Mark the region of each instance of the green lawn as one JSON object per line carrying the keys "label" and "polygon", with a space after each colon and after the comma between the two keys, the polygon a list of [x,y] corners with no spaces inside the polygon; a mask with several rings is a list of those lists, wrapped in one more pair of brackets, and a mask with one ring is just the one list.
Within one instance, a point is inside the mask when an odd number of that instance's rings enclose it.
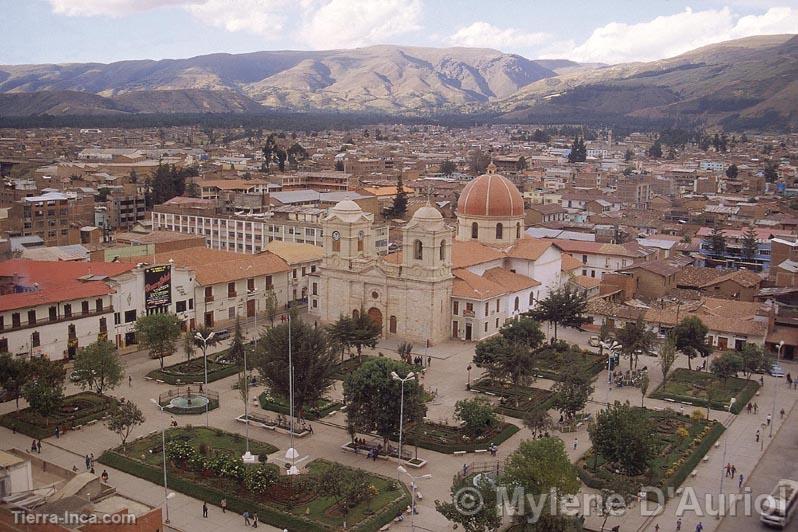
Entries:
{"label": "green lawn", "polygon": [[[165,382],[169,384],[186,384],[204,382],[205,373],[203,357],[201,355],[189,361],[185,361],[167,366],[163,370],[157,369],[148,373],[147,377]],[[231,364],[224,362],[227,350],[208,356],[208,382],[219,380],[241,372],[242,366],[237,364]]]}
{"label": "green lawn", "polygon": [[[344,516],[332,498],[319,496],[316,478],[332,462],[318,459],[307,464],[307,472],[295,477],[280,476],[278,482],[261,495],[248,491],[241,482],[231,478],[216,477],[211,471],[193,471],[170,462],[168,468],[169,488],[216,505],[225,497],[230,511],[240,513],[244,511],[257,512],[262,522],[281,528],[296,530],[336,530],[342,528]],[[393,479],[369,473],[367,481],[377,489],[377,495],[368,503],[364,501],[351,508],[346,518],[348,528],[356,530],[376,530],[388,522],[409,503],[409,496],[404,486]],[[129,443],[126,451],[119,447],[104,453],[100,459],[102,463],[158,484],[162,484],[161,434],[155,433]],[[234,457],[244,452],[245,441],[243,437],[216,429],[196,427],[171,429],[167,433],[167,442],[179,437],[209,457],[219,453],[231,453]],[[254,454],[266,454],[277,450],[269,444],[250,440],[250,448]]]}
{"label": "green lawn", "polygon": [[43,439],[54,435],[55,427],[59,426],[62,433],[76,426],[100,419],[107,415],[117,400],[89,391],[85,391],[65,397],[62,406],[46,417],[42,416],[29,408],[11,412],[0,417],[0,425],[13,429],[31,437]]}
{"label": "green lawn", "polygon": [[[696,420],[671,410],[659,411],[645,409],[646,414],[653,422],[655,429],[655,448],[654,457],[645,473],[635,476],[627,476],[616,473],[615,468],[602,457],[595,455],[591,448],[578,463],[579,477],[589,486],[596,489],[610,489],[625,495],[635,495],[642,486],[652,486],[664,489],[668,487],[678,488],[724,430],[723,425],[715,421]],[[682,439],[676,432],[681,427],[687,428],[688,436]]]}
{"label": "green lawn", "polygon": [[481,435],[476,437],[469,437],[460,426],[452,426],[429,422],[423,422],[418,427],[408,428],[405,436],[407,445],[417,445],[422,448],[448,454],[458,451],[465,451],[472,452],[478,449],[487,449],[491,443],[498,445],[502,443],[519,431],[518,427],[510,423],[500,423],[495,427]]}
{"label": "green lawn", "polygon": [[699,406],[706,406],[710,387],[715,385],[716,389],[710,403],[710,408],[721,409],[727,409],[731,398],[737,399],[731,411],[738,414],[758,390],[759,384],[755,381],[733,377],[723,380],[707,372],[696,371],[683,368],[676,368],[668,377],[651,395],[652,398],[663,399],[671,399],[677,401],[690,403]]}
{"label": "green lawn", "polygon": [[[342,403],[330,401],[326,399],[321,399],[317,404],[301,413],[296,410],[295,414],[311,421],[328,415],[329,413],[342,407]],[[290,414],[289,402],[282,398],[271,396],[266,392],[262,392],[258,398],[261,408],[285,415]]]}
{"label": "green lawn", "polygon": [[508,416],[523,419],[530,411],[539,409],[549,410],[553,401],[553,392],[546,390],[532,387],[518,386],[509,383],[494,381],[484,377],[472,384],[470,389],[480,392],[493,394],[501,399],[496,409],[498,413]]}
{"label": "green lawn", "polygon": [[[534,355],[534,366],[535,372],[538,376],[552,380],[562,380],[566,374],[578,368],[594,377],[607,366],[606,358],[571,346],[566,348],[561,342],[553,346],[546,346],[537,350]],[[571,364],[566,364],[566,360],[571,360],[577,364],[576,368]]]}

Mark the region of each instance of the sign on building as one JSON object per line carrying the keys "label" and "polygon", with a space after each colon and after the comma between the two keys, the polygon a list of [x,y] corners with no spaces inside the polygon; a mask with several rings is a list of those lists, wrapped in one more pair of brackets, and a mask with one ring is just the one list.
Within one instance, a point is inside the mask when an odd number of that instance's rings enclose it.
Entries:
{"label": "sign on building", "polygon": [[163,265],[148,268],[144,270],[144,276],[145,308],[149,309],[166,305],[171,303],[171,265]]}

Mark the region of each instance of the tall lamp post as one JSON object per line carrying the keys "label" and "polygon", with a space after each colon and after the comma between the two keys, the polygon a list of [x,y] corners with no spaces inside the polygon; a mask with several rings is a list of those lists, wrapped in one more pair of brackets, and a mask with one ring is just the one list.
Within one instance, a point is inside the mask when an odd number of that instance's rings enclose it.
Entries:
{"label": "tall lamp post", "polygon": [[208,333],[207,337],[203,337],[200,332],[195,332],[195,339],[201,342],[202,346],[204,363],[204,384],[206,392],[206,402],[205,406],[206,420],[206,426],[209,426],[209,401],[207,395],[208,380],[207,361],[207,344],[215,337],[215,333],[212,331]]}
{"label": "tall lamp post", "polygon": [[[244,377],[243,382],[244,387],[242,391],[244,395],[245,410],[244,414],[245,420],[245,428],[246,450],[245,454],[241,457],[244,463],[253,463],[257,460],[256,456],[251,454],[249,444],[249,425],[250,421],[248,415],[249,387],[249,377],[247,371],[247,346],[246,335],[244,335],[243,356],[243,373]],[[257,322],[257,317],[255,311],[255,325]]]}
{"label": "tall lamp post", "polygon": [[415,530],[414,525],[414,516],[416,512],[416,494],[417,486],[416,482],[419,480],[425,480],[433,478],[431,474],[427,474],[419,476],[414,476],[409,473],[403,466],[399,465],[397,468],[398,473],[404,474],[408,476],[411,480],[411,495],[412,499],[411,504],[411,530]]}
{"label": "tall lamp post", "polygon": [[405,382],[414,380],[415,375],[413,372],[409,372],[404,378],[400,378],[396,372],[392,370],[391,375],[392,379],[401,382],[400,409],[400,418],[398,459],[401,464],[402,459],[403,425],[403,414],[404,392],[404,386]]}
{"label": "tall lamp post", "polygon": [[[775,416],[776,394],[776,390],[774,390],[773,397],[772,407],[772,411],[770,423],[769,437],[772,438],[773,434],[773,426],[775,422]],[[782,340],[778,343],[777,358],[777,365],[780,361],[780,356],[784,345],[784,341]]]}
{"label": "tall lamp post", "polygon": [[[166,514],[164,523],[168,524],[170,523],[169,514],[168,500],[174,497],[174,493],[168,493],[167,476],[167,471],[165,429],[165,425],[162,425],[162,444],[163,466],[164,497],[164,505]],[[164,407],[158,403],[159,402],[152,398],[149,400],[160,409],[163,414],[164,411]]]}
{"label": "tall lamp post", "polygon": [[288,317],[288,351],[289,373],[289,404],[290,426],[290,447],[287,451],[285,457],[292,462],[287,472],[290,475],[298,475],[299,471],[295,464],[295,460],[300,455],[294,446],[294,404],[293,381],[294,377],[292,359],[292,346],[291,323],[291,314],[289,308]]}

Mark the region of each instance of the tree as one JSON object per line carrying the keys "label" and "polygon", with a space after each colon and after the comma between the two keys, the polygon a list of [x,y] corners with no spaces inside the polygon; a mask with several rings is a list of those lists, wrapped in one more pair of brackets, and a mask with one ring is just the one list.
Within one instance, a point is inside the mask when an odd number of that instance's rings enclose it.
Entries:
{"label": "tree", "polygon": [[649,376],[647,372],[642,375],[640,382],[641,400],[641,407],[644,407],[644,401],[650,382]]}
{"label": "tree", "polygon": [[629,357],[630,369],[637,366],[639,353],[647,353],[652,350],[656,337],[654,333],[648,329],[641,316],[634,322],[626,322],[623,328],[616,330],[616,339],[621,345],[621,353],[625,356]]}
{"label": "tree", "polygon": [[552,388],[554,395],[553,407],[555,408],[568,419],[573,419],[576,414],[584,408],[594,388],[591,383],[590,377],[586,372],[579,370],[575,356],[571,355],[563,360],[562,367],[573,368],[572,370],[567,372],[562,380],[556,382]]}
{"label": "tree", "polygon": [[524,156],[520,156],[516,164],[516,170],[520,172],[521,172],[527,169],[527,161],[525,157]]}
{"label": "tree", "polygon": [[768,161],[765,165],[763,172],[763,176],[768,183],[776,182],[779,178],[778,165],[772,162],[773,161]]}
{"label": "tree", "polygon": [[52,411],[60,407],[64,396],[63,392],[65,373],[65,368],[62,363],[42,357],[35,357],[30,359],[28,363],[29,367],[28,379],[22,387],[22,396],[28,401],[30,408],[47,419]]}
{"label": "tree", "polygon": [[663,377],[663,383],[667,378],[669,373],[675,361],[677,352],[675,343],[675,339],[670,335],[665,341],[660,348],[659,357],[659,362]]}
{"label": "tree", "polygon": [[631,407],[628,403],[621,403],[617,401],[606,409],[598,412],[594,422],[590,423],[588,430],[595,452],[618,467],[624,474],[632,476],[643,473],[647,468],[654,452],[653,439],[654,428],[644,411]]}
{"label": "tree", "polygon": [[533,436],[537,437],[550,429],[553,425],[551,417],[546,410],[539,408],[531,409],[524,418],[524,423],[532,432]]}
{"label": "tree", "polygon": [[104,390],[116,388],[122,380],[124,371],[118,355],[116,347],[113,343],[103,340],[99,340],[79,350],[74,360],[74,371],[78,378],[78,382],[82,389],[91,388],[102,394]]}
{"label": "tree", "polygon": [[726,176],[730,179],[736,179],[738,175],[739,171],[737,166],[735,165],[737,164],[731,164],[726,170],[725,172]]}
{"label": "tree", "polygon": [[357,317],[351,318],[351,328],[348,335],[343,338],[345,345],[355,348],[359,357],[361,356],[363,347],[375,348],[382,331],[380,325],[375,322],[365,312],[360,312]]}
{"label": "tree", "polygon": [[752,372],[761,371],[768,367],[768,358],[761,346],[751,343],[745,343],[739,353],[741,360],[741,369],[748,380],[750,379]]}
{"label": "tree", "polygon": [[662,148],[661,142],[658,140],[648,148],[648,156],[656,159],[661,158],[663,153]]}
{"label": "tree", "polygon": [[124,449],[128,438],[135,427],[142,424],[145,419],[140,409],[132,401],[125,401],[115,406],[106,422],[107,428],[119,435]]}
{"label": "tree", "polygon": [[446,159],[440,164],[439,171],[442,174],[448,176],[452,175],[453,173],[457,171],[457,165],[449,159]]}
{"label": "tree", "polygon": [[196,340],[194,336],[194,332],[189,330],[185,334],[183,340],[183,350],[186,357],[187,361],[190,361],[196,351],[197,345]]}
{"label": "tree", "polygon": [[492,405],[487,399],[480,397],[457,401],[455,405],[455,418],[463,422],[466,433],[471,437],[478,437],[496,427],[499,423],[499,419],[494,410]]}
{"label": "tree", "polygon": [[736,376],[738,372],[743,370],[743,361],[739,354],[733,351],[726,351],[711,361],[710,366],[710,372],[725,382],[729,377]]}
{"label": "tree", "polygon": [[587,156],[587,152],[586,147],[584,140],[578,136],[576,136],[571,147],[568,157],[568,163],[582,162],[586,161]]}
{"label": "tree", "polygon": [[225,357],[229,361],[236,364],[243,364],[244,352],[246,348],[244,344],[244,339],[239,318],[237,316],[235,324],[233,339]]}
{"label": "tree", "polygon": [[319,493],[323,496],[331,497],[341,512],[346,516],[351,508],[355,506],[367,496],[369,489],[368,476],[364,471],[357,469],[352,469],[334,462],[316,478],[316,485]]}
{"label": "tree", "polygon": [[681,352],[688,357],[688,369],[691,369],[691,360],[697,356],[706,357],[710,354],[712,347],[706,343],[706,336],[709,330],[697,316],[688,316],[681,321],[671,332],[675,345],[677,351]]}
{"label": "tree", "polygon": [[540,327],[539,323],[533,319],[527,316],[520,316],[518,320],[513,320],[501,327],[500,334],[510,342],[517,343],[525,346],[531,350],[538,348],[545,341],[545,336]]}
{"label": "tree", "polygon": [[[575,467],[571,462],[565,450],[565,445],[561,439],[553,437],[522,441],[518,448],[506,459],[503,473],[500,478],[501,485],[511,487],[521,487],[525,496],[550,497],[560,498],[569,495],[573,495],[579,490],[581,485]],[[559,506],[555,504],[543,504],[543,512]],[[525,512],[531,512],[530,505],[524,505]],[[552,518],[557,517],[549,512],[548,517]]]}
{"label": "tree", "polygon": [[448,520],[462,527],[465,532],[493,532],[500,528],[503,516],[499,515],[496,486],[483,477],[477,484],[478,496],[475,494],[475,511],[464,512],[462,508],[470,502],[461,499],[464,488],[474,488],[473,484],[465,479],[456,479],[451,486],[451,501],[443,502],[439,500],[434,501],[436,510]]}
{"label": "tree", "polygon": [[192,181],[186,185],[186,193],[188,197],[195,198],[201,198],[201,188],[196,182]]}
{"label": "tree", "polygon": [[[383,438],[383,448],[387,451],[389,438],[399,433],[399,414],[397,407],[401,400],[401,383],[391,377],[392,372],[403,378],[412,370],[409,366],[396,360],[381,357],[368,360],[348,375],[343,384],[344,397],[347,408],[347,419],[361,432],[375,432]],[[426,408],[421,395],[421,387],[415,379],[404,383],[404,423],[421,422],[426,412]]]}
{"label": "tree", "polygon": [[397,217],[402,217],[406,213],[408,200],[406,191],[404,189],[403,181],[400,174],[397,179],[396,193],[393,199],[392,208],[391,207],[392,216]]}
{"label": "tree", "polygon": [[511,381],[515,386],[524,386],[534,375],[534,354],[525,344],[511,341],[500,335],[482,341],[477,344],[473,361],[477,366],[486,370],[491,379]]}
{"label": "tree", "polygon": [[164,366],[164,357],[171,355],[175,349],[175,344],[181,333],[179,318],[173,314],[160,314],[159,313],[139,317],[135,324],[135,329],[136,337],[141,347],[149,351],[150,357],[159,359],[161,370]]}
{"label": "tree", "polygon": [[28,380],[30,373],[30,366],[26,360],[13,356],[7,353],[2,353],[0,356],[0,386],[15,399],[17,411],[19,408],[19,398],[22,388]]}
{"label": "tree", "polygon": [[741,240],[741,255],[746,260],[752,260],[758,252],[758,235],[752,226],[749,226],[744,233]]}
{"label": "tree", "polygon": [[271,325],[274,326],[274,322],[277,314],[279,305],[276,294],[272,288],[268,288],[265,292],[263,298],[263,306],[266,316],[270,321]]}
{"label": "tree", "polygon": [[[335,364],[338,356],[329,346],[326,334],[323,329],[314,327],[300,319],[292,319],[290,326],[290,334],[292,362],[294,372],[293,387],[295,408],[301,417],[305,409],[314,407],[334,381]],[[289,345],[289,323],[284,323],[267,330],[259,340],[256,347],[255,366],[263,377],[273,393],[284,398],[288,398],[290,389],[288,366]]]}
{"label": "tree", "polygon": [[609,343],[614,340],[616,331],[614,327],[608,320],[604,320],[600,328],[598,337],[600,342],[599,346],[600,352],[600,356],[603,356],[604,344]]}
{"label": "tree", "polygon": [[721,257],[725,254],[726,246],[726,241],[724,232],[715,225],[712,229],[712,231],[709,237],[709,243],[711,255],[716,258]]}
{"label": "tree", "polygon": [[557,340],[558,325],[569,327],[579,327],[588,320],[583,315],[587,302],[587,296],[566,285],[565,287],[552,290],[545,299],[539,301],[536,308],[528,312],[529,316],[538,321],[548,321],[554,325],[554,339]]}
{"label": "tree", "polygon": [[478,149],[471,153],[469,160],[469,167],[470,171],[476,175],[480,175],[484,173],[491,161],[491,157]]}

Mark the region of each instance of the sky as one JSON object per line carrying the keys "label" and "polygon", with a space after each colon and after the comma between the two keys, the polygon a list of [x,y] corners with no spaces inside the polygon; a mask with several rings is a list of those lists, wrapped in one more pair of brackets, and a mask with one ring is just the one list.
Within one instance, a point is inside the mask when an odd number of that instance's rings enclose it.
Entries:
{"label": "sky", "polygon": [[798,0],[577,0],[563,1],[517,0],[0,0],[3,28],[0,64],[91,62],[110,62],[123,60],[183,58],[212,53],[239,53],[266,50],[318,50],[388,44],[442,47],[453,46],[486,47],[535,59],[565,58],[580,62],[616,63],[654,60],[673,56],[707,44],[759,34],[798,33]]}

